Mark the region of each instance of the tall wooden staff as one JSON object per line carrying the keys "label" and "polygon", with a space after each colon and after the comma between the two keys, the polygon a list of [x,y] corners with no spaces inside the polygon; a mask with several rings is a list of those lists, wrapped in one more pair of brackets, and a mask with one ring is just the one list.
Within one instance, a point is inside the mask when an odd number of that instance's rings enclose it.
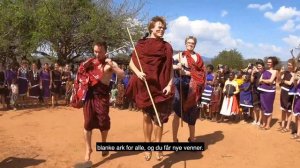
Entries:
{"label": "tall wooden staff", "polygon": [[[182,93],[183,95],[182,88],[182,71],[180,68],[179,72],[180,78],[180,84],[179,82],[180,86],[180,99],[181,109],[180,107],[181,112],[181,116],[180,120],[181,124],[181,127],[183,127],[183,118],[182,120],[183,116],[183,98]],[[182,67],[181,58],[182,54],[183,53],[179,52],[179,57],[178,59],[181,66],[182,69]]]}
{"label": "tall wooden staff", "polygon": [[[294,113],[294,105],[295,101],[296,93],[293,93],[293,97],[291,110],[293,110],[290,112]],[[297,59],[294,55],[294,50],[292,49],[291,48],[290,52],[292,56],[292,60],[293,58],[296,63],[297,66]],[[295,84],[295,80],[296,74],[293,75],[295,75],[294,78],[294,82]],[[294,85],[295,87],[297,86],[295,85]],[[297,85],[297,82],[296,83]]]}
{"label": "tall wooden staff", "polygon": [[[149,96],[151,100],[151,102],[153,106],[156,116],[157,119],[160,127],[162,126],[157,110],[153,99],[151,93],[147,82],[145,78],[144,79],[144,80]],[[129,33],[130,40],[135,52],[135,56],[136,55],[139,66],[141,72],[143,73],[143,70],[140,62],[139,57],[133,42],[130,31],[129,30],[127,26],[128,35]]]}

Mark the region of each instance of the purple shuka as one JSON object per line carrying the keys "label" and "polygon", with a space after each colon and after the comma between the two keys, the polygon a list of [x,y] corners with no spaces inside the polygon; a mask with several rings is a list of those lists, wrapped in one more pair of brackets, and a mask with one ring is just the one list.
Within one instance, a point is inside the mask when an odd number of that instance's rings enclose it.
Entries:
{"label": "purple shuka", "polygon": [[50,87],[49,89],[50,83],[50,72],[48,71],[44,71],[44,70],[40,72],[40,78],[42,81],[42,96],[45,98],[49,98],[50,96]]}
{"label": "purple shuka", "polygon": [[17,72],[10,69],[8,70],[6,70],[5,73],[5,78],[8,85],[9,86],[12,84],[12,80],[17,78]]}
{"label": "purple shuka", "polygon": [[300,115],[300,82],[295,88],[294,86],[294,91],[296,92],[294,92],[296,96],[296,100],[295,98],[293,113],[294,111],[294,116],[296,116]]}
{"label": "purple shuka", "polygon": [[240,106],[245,107],[252,108],[253,106],[252,94],[250,89],[251,85],[250,81],[245,83],[240,86],[241,91],[240,94]]}
{"label": "purple shuka", "polygon": [[[260,84],[261,85],[257,88],[260,92],[260,96],[261,104],[262,111],[264,112],[264,115],[271,115],[273,111],[273,103],[274,103],[276,87],[275,82],[272,84],[264,84],[266,83]],[[272,75],[272,73],[271,72],[266,70],[262,74],[262,79],[270,79]]]}

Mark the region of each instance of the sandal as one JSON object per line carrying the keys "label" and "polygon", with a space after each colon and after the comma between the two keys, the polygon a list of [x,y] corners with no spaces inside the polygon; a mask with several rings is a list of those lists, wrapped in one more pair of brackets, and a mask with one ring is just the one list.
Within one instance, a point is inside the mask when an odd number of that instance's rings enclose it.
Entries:
{"label": "sandal", "polygon": [[299,139],[300,137],[300,136],[296,135],[298,134],[292,134],[294,135],[290,138],[293,139]]}
{"label": "sandal", "polygon": [[152,152],[151,151],[149,152],[145,152],[144,157],[146,161],[149,161],[150,160],[152,156]]}
{"label": "sandal", "polygon": [[270,127],[266,128],[268,127],[261,127],[258,129],[263,130],[270,130]]}
{"label": "sandal", "polygon": [[280,131],[283,133],[290,132],[290,129],[287,129],[285,128]]}
{"label": "sandal", "polygon": [[259,126],[260,129],[264,129],[266,127],[262,124],[260,125]]}
{"label": "sandal", "polygon": [[276,130],[278,131],[282,131],[284,128],[285,127],[280,127]]}
{"label": "sandal", "polygon": [[188,141],[190,143],[196,142],[196,139],[194,137],[193,141],[189,136]]}
{"label": "sandal", "polygon": [[163,153],[160,151],[159,150],[156,156],[157,161],[161,161],[164,157]]}

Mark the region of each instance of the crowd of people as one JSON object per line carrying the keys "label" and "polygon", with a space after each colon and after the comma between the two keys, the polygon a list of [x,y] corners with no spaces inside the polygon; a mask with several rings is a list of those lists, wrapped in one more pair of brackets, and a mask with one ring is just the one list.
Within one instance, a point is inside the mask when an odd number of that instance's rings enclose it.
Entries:
{"label": "crowd of people", "polygon": [[73,83],[76,74],[69,64],[61,66],[57,63],[50,66],[48,63],[43,64],[39,69],[37,63],[33,62],[29,65],[29,61],[25,59],[21,61],[20,66],[14,65],[12,64],[6,67],[0,64],[0,96],[2,108],[6,110],[13,109],[15,110],[28,107],[39,106],[45,105],[54,107],[58,105],[58,100],[63,99],[65,100],[64,104],[69,106],[69,102],[72,91]]}
{"label": "crowd of people", "polygon": [[[262,130],[269,130],[271,126],[273,108],[279,108],[283,111],[281,117],[279,120],[279,126],[278,131],[284,133],[288,132],[292,133],[292,139],[296,139],[296,141],[300,142],[300,126],[299,122],[300,118],[299,114],[300,102],[299,92],[300,80],[300,69],[297,65],[297,61],[293,58],[289,59],[286,66],[285,64],[280,70],[273,69],[278,63],[278,59],[272,56],[267,58],[266,62],[260,59],[257,60],[255,64],[249,64],[247,68],[240,70],[234,70],[230,69],[226,66],[219,64],[215,73],[213,72],[214,68],[212,65],[207,65],[206,68],[207,73],[206,78],[206,83],[199,106],[201,112],[200,119],[206,119],[218,122],[223,122],[226,117],[228,122],[239,122],[240,120],[257,126]],[[280,104],[274,104],[276,89],[276,85],[280,87]],[[292,127],[293,116],[295,116],[295,127]]]}
{"label": "crowd of people", "polygon": [[[86,146],[85,160],[89,162],[92,151],[91,138],[93,129],[99,129],[102,136],[102,142],[106,142],[107,137],[110,127],[109,106],[121,109],[128,108],[142,111],[144,142],[152,142],[152,133],[154,133],[154,142],[161,142],[163,134],[163,125],[168,122],[170,114],[174,113],[172,124],[173,139],[175,143],[180,141],[177,137],[180,121],[188,124],[189,130],[188,142],[195,142],[195,125],[198,118],[219,122],[237,122],[242,120],[257,126],[262,130],[270,130],[277,83],[281,87],[280,100],[280,106],[282,113],[278,130],[282,132],[293,132],[292,138],[300,142],[300,113],[300,67],[295,59],[289,59],[287,65],[279,71],[274,68],[278,63],[277,57],[268,57],[266,61],[258,59],[255,64],[250,64],[244,69],[240,70],[232,69],[226,65],[219,64],[216,68],[212,65],[205,65],[199,53],[194,51],[198,40],[194,36],[188,36],[184,42],[187,50],[174,55],[172,47],[169,43],[163,40],[163,36],[166,29],[166,23],[163,17],[153,17],[148,25],[149,34],[138,41],[131,56],[129,67],[120,66],[106,56],[107,48],[106,42],[96,42],[93,47],[95,57],[89,59],[80,64],[77,71],[72,71],[69,64],[63,68],[56,63],[52,67],[45,63],[42,69],[38,69],[36,64],[32,63],[30,69],[26,60],[21,61],[21,67],[10,67],[6,70],[1,67],[0,72],[0,93],[2,103],[15,109],[28,105],[28,98],[36,99],[36,103],[49,104],[47,100],[51,98],[51,106],[55,106],[60,96],[64,95],[67,106],[73,93],[83,101],[84,126],[84,131]],[[152,151],[146,151],[144,155],[146,162],[152,158]],[[156,151],[156,160],[163,160],[163,155],[162,151]],[[296,116],[296,128],[291,130],[292,115]],[[102,156],[107,156],[109,151],[103,151]]]}

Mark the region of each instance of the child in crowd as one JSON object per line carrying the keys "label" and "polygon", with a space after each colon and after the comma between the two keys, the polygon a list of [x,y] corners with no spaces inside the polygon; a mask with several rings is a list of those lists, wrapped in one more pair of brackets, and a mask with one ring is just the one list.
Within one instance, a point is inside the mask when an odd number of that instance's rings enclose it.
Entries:
{"label": "child in crowd", "polygon": [[66,82],[66,89],[65,96],[66,106],[69,106],[70,102],[71,94],[72,96],[73,84],[73,80],[71,79],[71,75]]}
{"label": "child in crowd", "polygon": [[247,122],[250,116],[250,111],[252,107],[253,109],[253,105],[251,89],[250,75],[246,74],[245,77],[244,82],[240,87],[240,103],[239,103],[241,108],[242,114],[242,116],[245,122]]}
{"label": "child in crowd", "polygon": [[239,107],[236,94],[237,95],[239,93],[239,89],[238,84],[234,79],[235,75],[234,72],[230,72],[229,74],[229,78],[225,83],[224,90],[223,88],[224,97],[222,107],[220,113],[222,115],[220,121],[221,122],[223,121],[223,117],[225,116],[229,116],[236,115],[239,113]]}
{"label": "child in crowd", "polygon": [[[205,118],[212,119],[212,114],[210,108],[211,98],[213,90],[213,86],[214,76],[213,69],[214,69],[213,65],[207,65],[206,68],[207,72],[206,79],[206,83],[204,91],[202,94],[201,101],[201,107],[202,107],[201,111],[205,117]],[[208,112],[209,114],[207,114]],[[208,115],[208,117],[206,116]]]}
{"label": "child in crowd", "polygon": [[11,94],[10,98],[11,97],[10,101],[11,107],[14,109],[12,110],[17,110],[16,105],[17,107],[17,101],[19,93],[19,89],[18,86],[17,81],[18,80],[14,79],[12,81],[11,87],[10,85],[11,89]]}
{"label": "child in crowd", "polygon": [[116,100],[118,93],[118,89],[116,88],[116,84],[113,84],[110,97],[110,104],[113,105],[111,106],[115,108],[116,106]]}

